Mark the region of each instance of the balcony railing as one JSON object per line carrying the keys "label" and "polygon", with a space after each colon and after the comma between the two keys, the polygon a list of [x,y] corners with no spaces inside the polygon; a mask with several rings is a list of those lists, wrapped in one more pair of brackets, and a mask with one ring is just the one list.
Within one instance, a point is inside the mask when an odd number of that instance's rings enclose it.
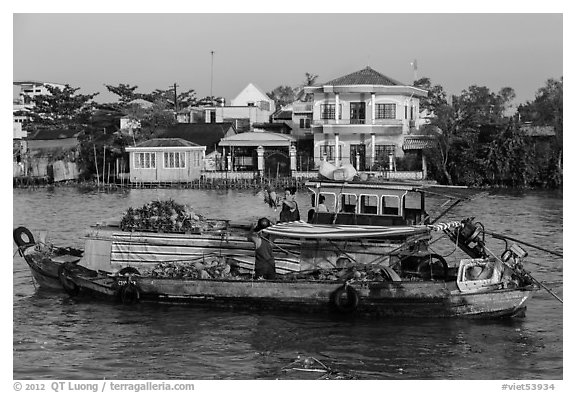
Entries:
{"label": "balcony railing", "polygon": [[403,125],[403,119],[373,119],[375,120],[367,119],[339,119],[337,123],[335,119],[315,119],[312,124],[316,126],[331,125],[370,125],[393,126],[399,126]]}

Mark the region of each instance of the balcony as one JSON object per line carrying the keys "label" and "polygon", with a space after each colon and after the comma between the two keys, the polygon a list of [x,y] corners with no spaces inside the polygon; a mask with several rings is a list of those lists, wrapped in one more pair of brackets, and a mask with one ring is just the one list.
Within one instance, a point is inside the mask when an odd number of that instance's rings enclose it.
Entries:
{"label": "balcony", "polygon": [[322,133],[329,134],[345,134],[368,133],[395,135],[400,135],[407,124],[401,119],[377,119],[373,120],[369,119],[339,119],[337,124],[335,119],[317,119],[313,121],[313,127],[322,129]]}

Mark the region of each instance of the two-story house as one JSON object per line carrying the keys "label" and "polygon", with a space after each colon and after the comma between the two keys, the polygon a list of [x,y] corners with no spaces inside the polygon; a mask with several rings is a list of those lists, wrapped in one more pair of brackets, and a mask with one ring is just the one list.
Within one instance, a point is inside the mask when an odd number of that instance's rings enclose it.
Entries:
{"label": "two-story house", "polygon": [[404,155],[403,146],[407,136],[416,132],[420,125],[419,118],[419,99],[427,96],[427,91],[394,80],[366,66],[361,70],[318,85],[305,87],[305,92],[313,94],[312,121],[312,129],[314,137],[314,159],[316,166],[324,159],[335,164],[350,163],[358,170],[382,169],[391,170],[396,158]]}

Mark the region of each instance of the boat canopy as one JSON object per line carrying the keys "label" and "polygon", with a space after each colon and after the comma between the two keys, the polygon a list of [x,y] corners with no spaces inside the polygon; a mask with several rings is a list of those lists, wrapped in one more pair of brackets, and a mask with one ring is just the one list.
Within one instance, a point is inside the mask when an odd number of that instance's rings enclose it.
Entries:
{"label": "boat canopy", "polygon": [[333,239],[348,239],[371,238],[385,238],[423,234],[429,233],[430,229],[426,225],[410,226],[380,226],[346,225],[312,224],[300,221],[279,223],[265,229],[262,231],[268,234],[281,237],[294,238]]}

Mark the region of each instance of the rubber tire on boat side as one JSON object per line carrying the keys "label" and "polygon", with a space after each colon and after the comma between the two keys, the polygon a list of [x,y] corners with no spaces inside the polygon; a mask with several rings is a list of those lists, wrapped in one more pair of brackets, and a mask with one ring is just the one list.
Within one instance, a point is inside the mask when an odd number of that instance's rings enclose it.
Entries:
{"label": "rubber tire on boat side", "polygon": [[128,283],[121,288],[119,293],[122,304],[127,305],[132,305],[138,302],[140,298],[140,292],[136,284],[132,283]]}
{"label": "rubber tire on boat side", "polygon": [[[33,236],[31,232],[26,228],[21,226],[21,227],[16,228],[13,232],[13,238],[15,242],[19,248],[31,246],[31,245],[35,244],[35,241]],[[25,237],[29,240],[24,240],[24,237],[21,235],[25,235]]]}
{"label": "rubber tire on boat side", "polygon": [[73,282],[66,277],[64,271],[66,269],[66,265],[62,264],[58,269],[58,274],[59,280],[63,287],[66,293],[72,297],[74,297],[78,295],[79,294],[80,288]]}
{"label": "rubber tire on boat side", "polygon": [[136,268],[132,267],[128,266],[130,267],[125,267],[121,269],[118,273],[120,275],[133,274],[140,275],[140,273]]}
{"label": "rubber tire on boat side", "polygon": [[353,287],[349,286],[342,286],[337,289],[332,293],[331,298],[331,302],[335,309],[341,313],[347,314],[354,312],[358,308],[359,302],[359,296],[357,291]]}
{"label": "rubber tire on boat side", "polygon": [[446,279],[448,275],[448,266],[445,259],[440,255],[436,254],[431,254],[430,256],[418,264],[417,269],[418,273],[422,273],[420,272],[425,268],[430,268],[431,270],[431,264],[430,260],[434,260],[435,259],[439,261],[442,266],[443,272],[442,276],[434,278]]}

